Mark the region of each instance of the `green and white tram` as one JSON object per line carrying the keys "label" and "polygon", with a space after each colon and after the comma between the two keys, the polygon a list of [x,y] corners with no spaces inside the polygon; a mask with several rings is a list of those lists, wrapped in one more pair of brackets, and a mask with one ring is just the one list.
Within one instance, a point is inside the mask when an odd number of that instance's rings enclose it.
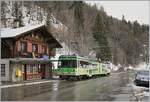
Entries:
{"label": "green and white tram", "polygon": [[109,73],[105,64],[101,63],[97,62],[99,61],[94,60],[90,60],[86,58],[81,57],[74,55],[61,55],[59,58],[58,63],[58,67],[59,68],[55,69],[56,76],[57,74],[60,78],[65,79],[67,79],[78,80],[92,77],[97,76],[105,75],[109,74]]}

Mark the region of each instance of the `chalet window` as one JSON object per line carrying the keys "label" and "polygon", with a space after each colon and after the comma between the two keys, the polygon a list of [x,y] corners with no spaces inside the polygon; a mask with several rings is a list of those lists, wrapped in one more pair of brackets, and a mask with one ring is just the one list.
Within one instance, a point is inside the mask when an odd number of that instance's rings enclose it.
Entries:
{"label": "chalet window", "polygon": [[1,64],[1,76],[4,77],[5,75],[5,71],[6,73],[5,68],[5,64]]}
{"label": "chalet window", "polygon": [[38,50],[38,45],[36,44],[32,44],[32,52],[36,52],[37,54]]}
{"label": "chalet window", "polygon": [[26,53],[27,51],[27,43],[25,42],[21,42],[21,52]]}
{"label": "chalet window", "polygon": [[30,74],[39,73],[40,72],[39,65],[40,64],[27,64],[27,74],[32,73]]}
{"label": "chalet window", "polygon": [[46,53],[46,47],[44,46],[42,46],[42,53]]}

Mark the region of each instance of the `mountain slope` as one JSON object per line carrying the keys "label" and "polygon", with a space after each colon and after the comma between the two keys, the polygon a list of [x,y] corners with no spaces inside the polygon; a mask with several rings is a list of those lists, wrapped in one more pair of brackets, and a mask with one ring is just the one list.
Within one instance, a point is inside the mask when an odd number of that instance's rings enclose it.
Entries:
{"label": "mountain slope", "polygon": [[[57,20],[54,22],[57,24],[63,25],[57,28],[60,28],[53,31],[55,32],[54,36],[58,38],[61,42],[65,42],[73,51],[81,55],[88,56],[92,53],[100,53],[101,47],[100,49],[99,40],[94,38],[93,35],[93,30],[94,22],[98,13],[101,15],[104,20],[106,32],[105,32],[108,44],[109,47],[111,52],[111,56],[110,60],[113,60],[113,63],[117,64],[121,64],[125,66],[129,64],[135,65],[136,64],[140,62],[148,60],[148,44],[149,38],[148,34],[149,30],[149,26],[147,25],[141,25],[136,21],[134,22],[126,21],[123,15],[122,21],[115,18],[108,16],[107,15],[103,8],[99,9],[94,5],[95,6],[90,6],[83,2],[75,1],[77,2],[69,1],[36,1],[14,2],[16,1],[10,2],[6,1],[8,2],[3,1],[1,4],[2,10],[1,21],[2,19],[2,27],[12,27],[14,23],[15,20],[18,20],[21,25],[22,20],[23,20],[28,17],[27,24],[22,25],[22,26],[33,23],[49,22],[53,15]],[[22,7],[26,7],[26,14],[20,15],[20,17],[16,16],[16,15],[15,11],[22,12]],[[17,6],[14,6],[15,3],[18,3]],[[52,30],[50,26],[49,25],[49,29]],[[11,9],[6,9],[6,8],[10,8]]]}

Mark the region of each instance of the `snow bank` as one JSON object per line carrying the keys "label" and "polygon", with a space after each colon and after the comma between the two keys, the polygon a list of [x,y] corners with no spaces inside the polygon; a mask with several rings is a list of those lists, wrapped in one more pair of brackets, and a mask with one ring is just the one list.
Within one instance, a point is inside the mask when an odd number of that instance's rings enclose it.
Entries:
{"label": "snow bank", "polygon": [[112,71],[116,71],[120,69],[119,68],[122,66],[119,64],[117,66],[110,62],[109,62],[108,66]]}
{"label": "snow bank", "polygon": [[135,70],[137,70],[148,69],[149,67],[147,63],[143,62],[135,66]]}

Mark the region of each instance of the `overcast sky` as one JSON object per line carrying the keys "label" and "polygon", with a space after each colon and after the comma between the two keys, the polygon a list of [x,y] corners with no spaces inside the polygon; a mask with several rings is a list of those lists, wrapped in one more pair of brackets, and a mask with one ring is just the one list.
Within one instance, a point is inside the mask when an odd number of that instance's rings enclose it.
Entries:
{"label": "overcast sky", "polygon": [[96,3],[99,8],[101,5],[105,8],[104,9],[107,13],[107,15],[112,15],[114,17],[121,19],[122,17],[122,15],[124,15],[126,20],[128,21],[129,20],[132,22],[136,20],[141,24],[149,24],[149,3],[150,5],[149,1],[86,1],[86,3],[91,3],[89,4],[94,5]]}

